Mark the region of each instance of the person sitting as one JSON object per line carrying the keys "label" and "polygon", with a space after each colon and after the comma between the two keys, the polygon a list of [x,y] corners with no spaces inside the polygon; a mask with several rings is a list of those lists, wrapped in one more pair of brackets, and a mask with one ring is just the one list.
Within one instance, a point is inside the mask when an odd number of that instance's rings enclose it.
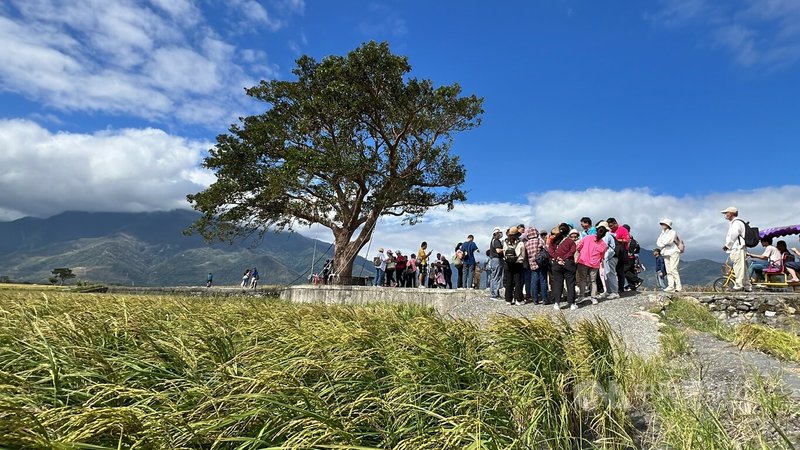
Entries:
{"label": "person sitting", "polygon": [[747,255],[751,258],[766,261],[764,262],[760,262],[756,261],[751,263],[749,269],[749,276],[754,282],[762,275],[764,270],[770,267],[781,267],[782,263],[782,256],[780,252],[776,247],[772,245],[772,238],[762,238],[761,243],[765,250],[761,255],[752,254],[748,252]]}
{"label": "person sitting", "polygon": [[[797,262],[795,256],[788,250],[787,243],[782,240],[777,242],[776,247],[781,253],[783,255],[784,263],[784,267],[787,273],[791,277],[787,277],[787,283],[800,282],[797,275],[797,270],[800,270],[800,263]],[[794,247],[793,251],[800,257],[800,252]]]}

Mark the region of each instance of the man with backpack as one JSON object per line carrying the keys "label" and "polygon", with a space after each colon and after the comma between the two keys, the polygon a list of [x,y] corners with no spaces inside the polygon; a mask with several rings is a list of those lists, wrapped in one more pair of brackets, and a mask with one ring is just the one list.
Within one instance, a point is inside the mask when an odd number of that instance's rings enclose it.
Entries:
{"label": "man with backpack", "polygon": [[521,234],[518,227],[511,227],[507,233],[507,237],[503,242],[502,253],[507,271],[507,282],[505,288],[505,301],[510,305],[520,305],[524,304],[523,293],[523,275],[524,261],[526,257],[525,248],[524,244],[521,239]]}
{"label": "man with backpack", "polygon": [[733,264],[733,270],[735,278],[733,290],[751,292],[752,288],[751,281],[747,274],[746,265],[746,249],[748,246],[747,238],[750,237],[752,241],[753,230],[755,230],[757,240],[758,231],[748,226],[749,224],[738,218],[738,209],[734,207],[729,207],[721,212],[730,223],[723,250],[727,252]]}

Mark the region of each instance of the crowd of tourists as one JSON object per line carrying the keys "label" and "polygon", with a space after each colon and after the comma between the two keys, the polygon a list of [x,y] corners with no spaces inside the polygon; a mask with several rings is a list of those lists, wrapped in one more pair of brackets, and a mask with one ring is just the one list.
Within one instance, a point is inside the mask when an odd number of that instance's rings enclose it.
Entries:
{"label": "crowd of tourists", "polygon": [[[493,300],[504,301],[511,305],[552,303],[557,310],[564,304],[575,310],[582,301],[591,301],[594,305],[601,299],[617,299],[621,290],[636,291],[644,281],[637,275],[641,269],[638,256],[641,250],[628,225],[620,224],[614,217],[595,222],[588,217],[582,217],[577,228],[566,221],[547,231],[521,224],[506,229],[494,228],[485,254],[487,258],[483,270],[487,273],[488,295]],[[450,279],[455,272],[457,281],[455,288],[480,288],[480,269],[475,255],[479,251],[473,235],[468,235],[466,241],[456,244],[450,257],[429,251],[427,242],[423,242],[417,252],[406,257],[401,250],[379,249],[373,261],[376,270],[375,285],[393,287],[454,288]],[[665,291],[674,292],[682,289],[678,267],[684,244],[673,228],[671,219],[661,219],[661,233],[656,243],[656,270]]]}

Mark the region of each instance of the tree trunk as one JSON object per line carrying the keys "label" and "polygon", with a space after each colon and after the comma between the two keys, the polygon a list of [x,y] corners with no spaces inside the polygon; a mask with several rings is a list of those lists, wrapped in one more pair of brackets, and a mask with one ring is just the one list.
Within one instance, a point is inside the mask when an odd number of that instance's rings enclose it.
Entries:
{"label": "tree trunk", "polygon": [[353,278],[353,266],[359,252],[363,247],[366,241],[365,236],[360,236],[351,242],[350,239],[352,233],[342,230],[339,235],[335,235],[335,247],[333,263],[333,273],[338,276],[332,279],[332,284],[353,285],[355,280]]}

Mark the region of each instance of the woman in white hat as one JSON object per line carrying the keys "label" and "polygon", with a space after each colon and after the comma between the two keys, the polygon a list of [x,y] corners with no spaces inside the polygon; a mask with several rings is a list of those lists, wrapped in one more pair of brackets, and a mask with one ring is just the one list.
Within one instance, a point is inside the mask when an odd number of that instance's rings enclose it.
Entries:
{"label": "woman in white hat", "polygon": [[668,280],[668,285],[664,292],[680,292],[682,288],[678,267],[680,260],[680,250],[677,244],[678,237],[676,232],[672,228],[672,220],[665,218],[660,221],[662,231],[657,240],[656,246],[659,248],[664,259]]}

